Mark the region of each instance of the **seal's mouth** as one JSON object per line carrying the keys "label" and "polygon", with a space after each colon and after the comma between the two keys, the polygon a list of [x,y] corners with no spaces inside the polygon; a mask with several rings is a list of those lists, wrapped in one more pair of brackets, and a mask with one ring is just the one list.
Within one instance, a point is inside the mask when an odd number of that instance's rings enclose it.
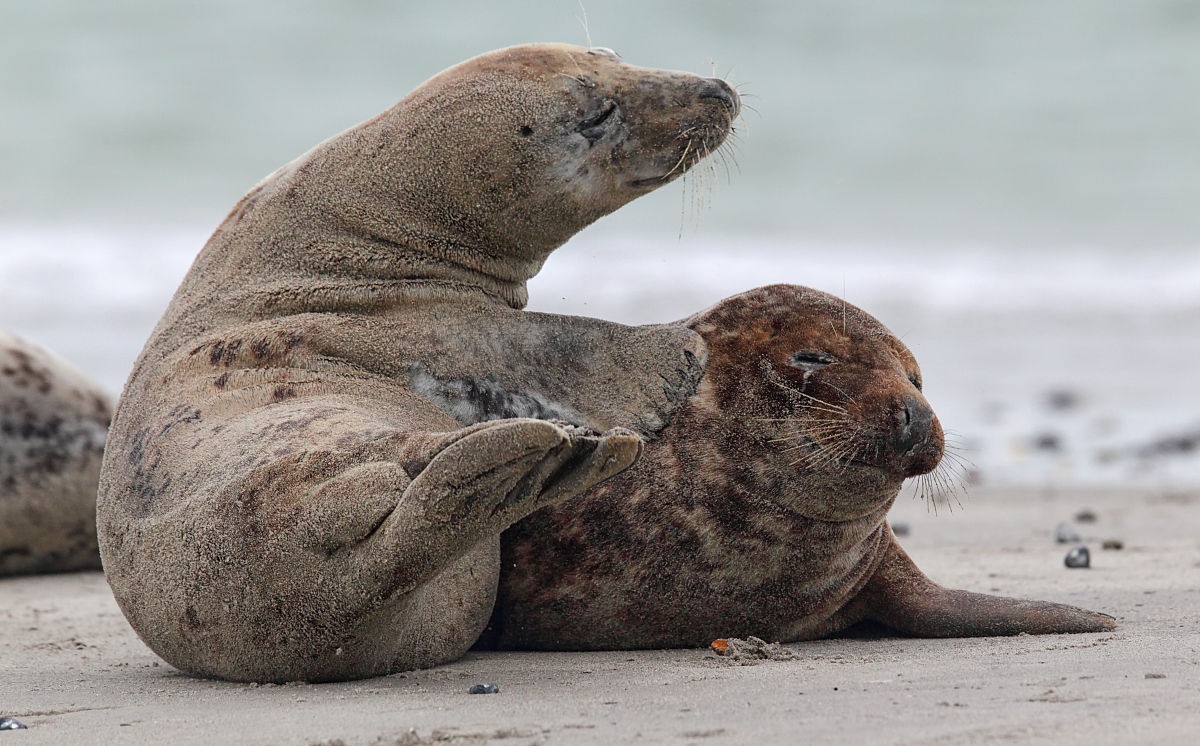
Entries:
{"label": "seal's mouth", "polygon": [[658,174],[637,178],[627,182],[631,187],[647,189],[661,186],[679,177],[720,149],[728,137],[733,133],[732,119],[686,125],[676,138],[678,144],[673,155],[674,160],[659,165],[666,170]]}
{"label": "seal's mouth", "polygon": [[663,174],[665,175],[639,179],[630,182],[630,186],[637,188],[654,188],[665,184],[672,180],[674,174]]}

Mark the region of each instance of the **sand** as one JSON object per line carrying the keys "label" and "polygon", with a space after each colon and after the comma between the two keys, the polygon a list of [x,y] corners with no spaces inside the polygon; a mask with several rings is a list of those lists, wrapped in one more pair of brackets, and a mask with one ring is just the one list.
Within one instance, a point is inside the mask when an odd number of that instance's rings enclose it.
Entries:
{"label": "sand", "polygon": [[[1117,631],[1102,634],[949,640],[849,638],[786,645],[794,658],[740,666],[702,650],[602,653],[485,653],[431,670],[343,684],[260,686],[191,679],[158,660],[129,629],[98,572],[0,580],[0,716],[16,716],[29,730],[0,732],[0,744],[478,744],[866,744],[1113,744],[1194,744],[1200,737],[1200,492],[1145,491],[1065,492],[1042,490],[976,490],[961,508],[932,515],[921,504],[902,498],[892,517],[909,525],[903,544],[927,573],[946,585],[1071,603],[1111,613],[1121,621]],[[1097,522],[1075,524],[1091,551],[1091,569],[1066,569],[1061,561],[1070,547],[1053,543],[1055,526],[1087,507]],[[496,683],[498,694],[468,694],[476,683]],[[1122,550],[1101,550],[1105,538],[1121,538]]]}

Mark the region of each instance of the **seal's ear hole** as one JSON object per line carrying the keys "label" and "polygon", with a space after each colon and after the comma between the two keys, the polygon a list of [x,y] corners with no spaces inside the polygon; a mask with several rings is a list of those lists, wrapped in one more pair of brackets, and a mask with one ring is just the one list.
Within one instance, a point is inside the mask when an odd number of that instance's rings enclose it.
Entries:
{"label": "seal's ear hole", "polygon": [[803,350],[794,353],[788,361],[789,366],[800,368],[809,372],[814,372],[819,369],[836,362],[836,359],[828,353],[820,351]]}
{"label": "seal's ear hole", "polygon": [[521,137],[530,137],[533,133],[533,129],[530,125],[525,125],[520,128],[519,133]]}

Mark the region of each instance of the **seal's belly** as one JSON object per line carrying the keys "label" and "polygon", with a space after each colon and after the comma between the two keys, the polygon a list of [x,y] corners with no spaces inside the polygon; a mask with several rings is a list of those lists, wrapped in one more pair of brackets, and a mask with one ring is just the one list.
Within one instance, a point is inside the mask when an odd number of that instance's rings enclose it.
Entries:
{"label": "seal's belly", "polygon": [[720,637],[753,635],[777,642],[823,637],[845,626],[839,613],[874,573],[888,544],[887,530],[876,515],[856,526],[803,520],[788,526],[776,516],[762,514],[735,525],[699,508],[673,511],[672,506],[633,502],[621,506],[606,499],[620,493],[625,474],[591,494],[552,510],[541,511],[504,533],[501,587],[493,624],[500,648],[605,649],[703,646]]}

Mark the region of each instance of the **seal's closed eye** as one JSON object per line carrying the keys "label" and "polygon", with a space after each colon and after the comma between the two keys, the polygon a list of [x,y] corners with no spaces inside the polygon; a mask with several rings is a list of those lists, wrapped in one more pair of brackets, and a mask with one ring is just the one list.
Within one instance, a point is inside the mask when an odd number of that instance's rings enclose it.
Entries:
{"label": "seal's closed eye", "polygon": [[922,391],[922,382],[919,376],[915,373],[911,373],[908,375],[908,379],[918,391]]}
{"label": "seal's closed eye", "polygon": [[616,103],[612,101],[606,101],[603,106],[597,113],[581,122],[579,132],[587,139],[594,142],[602,137],[607,129],[605,125],[616,111],[617,107]]}
{"label": "seal's closed eye", "polygon": [[836,359],[828,353],[819,351],[803,350],[794,353],[788,361],[789,366],[800,368],[809,372],[814,372],[828,365],[836,362]]}

